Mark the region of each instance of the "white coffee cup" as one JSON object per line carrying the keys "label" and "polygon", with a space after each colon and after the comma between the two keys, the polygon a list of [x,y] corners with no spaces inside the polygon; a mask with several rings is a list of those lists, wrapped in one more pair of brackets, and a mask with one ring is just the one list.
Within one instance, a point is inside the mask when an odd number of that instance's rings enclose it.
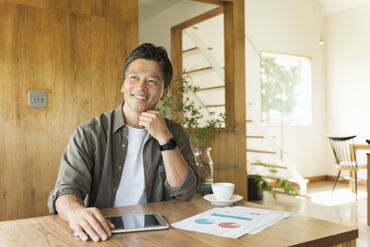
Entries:
{"label": "white coffee cup", "polygon": [[221,182],[219,183],[213,183],[212,186],[212,190],[214,195],[216,199],[222,201],[226,201],[228,200],[232,197],[234,190],[235,185],[233,183]]}

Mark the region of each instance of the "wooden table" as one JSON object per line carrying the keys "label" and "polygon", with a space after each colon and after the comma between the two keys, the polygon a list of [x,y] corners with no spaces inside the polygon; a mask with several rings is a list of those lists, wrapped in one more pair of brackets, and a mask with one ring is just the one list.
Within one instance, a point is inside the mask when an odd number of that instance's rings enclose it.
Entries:
{"label": "wooden table", "polygon": [[[172,227],[168,230],[120,234],[113,235],[108,241],[95,243],[91,241],[84,242],[72,236],[72,232],[67,223],[57,216],[48,216],[10,221],[0,222],[0,247],[11,246],[11,247],[20,246],[112,246],[190,246],[310,246],[356,246],[356,238],[358,238],[358,229],[294,214],[288,218],[255,235],[246,235],[238,239],[229,239],[206,234],[179,230]],[[167,202],[152,203],[144,206],[135,206],[106,209],[102,211],[106,215],[114,215],[126,213],[149,212],[160,212],[170,224],[215,207],[199,196],[195,196],[191,201],[185,201],[174,200]],[[256,205],[242,200],[238,205],[253,207],[259,207]]]}

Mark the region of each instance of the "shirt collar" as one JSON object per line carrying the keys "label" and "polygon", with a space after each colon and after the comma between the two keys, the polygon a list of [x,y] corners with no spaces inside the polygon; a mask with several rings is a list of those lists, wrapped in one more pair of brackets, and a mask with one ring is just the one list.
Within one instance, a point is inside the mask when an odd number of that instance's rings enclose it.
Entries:
{"label": "shirt collar", "polygon": [[122,128],[122,127],[126,125],[123,113],[123,107],[124,101],[118,106],[117,106],[113,112],[113,133],[114,133],[118,130]]}

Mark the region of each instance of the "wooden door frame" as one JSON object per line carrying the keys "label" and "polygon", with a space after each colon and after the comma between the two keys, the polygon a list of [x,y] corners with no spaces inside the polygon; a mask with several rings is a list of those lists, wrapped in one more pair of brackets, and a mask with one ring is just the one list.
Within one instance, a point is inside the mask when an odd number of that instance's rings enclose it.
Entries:
{"label": "wooden door frame", "polygon": [[[240,187],[236,191],[244,196],[247,196],[247,186],[246,182],[247,178],[246,165],[246,93],[245,70],[245,30],[244,7],[244,0],[197,0],[197,1],[215,4],[222,6],[224,14],[224,26],[225,56],[225,95],[226,107],[225,111],[227,114],[225,131],[233,130],[238,137],[234,139],[235,145],[239,149],[236,150],[237,156],[233,158],[234,165],[239,167],[241,175],[233,181]],[[175,76],[181,74],[182,70],[182,38],[181,40],[182,29],[190,22],[185,22],[171,28],[171,57]],[[213,14],[212,10],[204,14]]]}

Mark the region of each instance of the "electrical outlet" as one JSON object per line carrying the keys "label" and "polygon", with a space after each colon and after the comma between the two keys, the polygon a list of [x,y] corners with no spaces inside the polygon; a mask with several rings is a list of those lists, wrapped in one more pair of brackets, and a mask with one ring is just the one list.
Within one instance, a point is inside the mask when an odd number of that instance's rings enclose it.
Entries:
{"label": "electrical outlet", "polygon": [[31,108],[46,108],[47,106],[47,93],[44,91],[29,91],[28,94],[28,106]]}

